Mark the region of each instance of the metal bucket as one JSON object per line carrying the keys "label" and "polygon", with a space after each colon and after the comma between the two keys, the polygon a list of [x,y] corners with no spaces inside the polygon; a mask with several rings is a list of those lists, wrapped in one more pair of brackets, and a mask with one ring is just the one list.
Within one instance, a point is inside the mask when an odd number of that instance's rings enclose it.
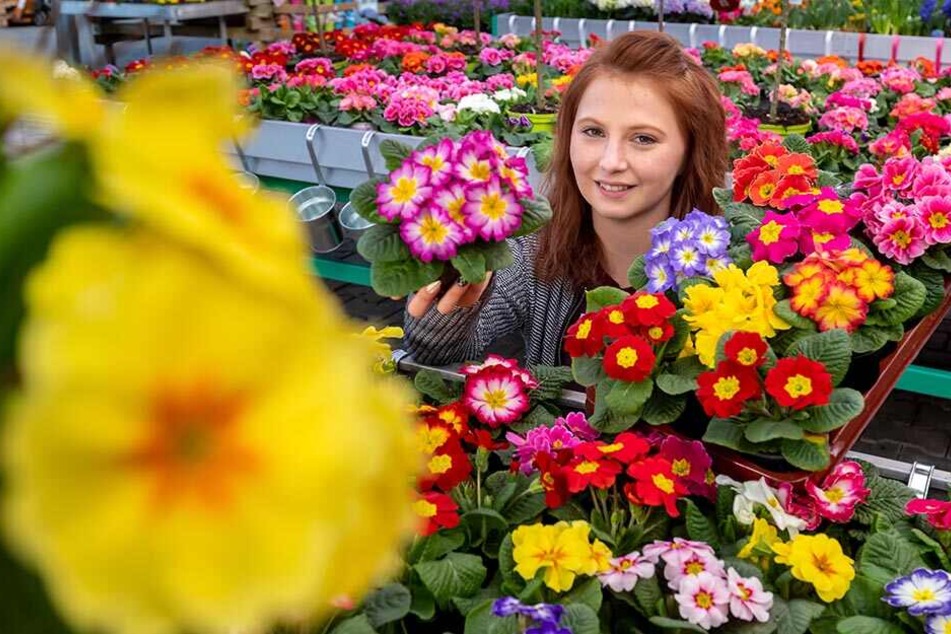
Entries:
{"label": "metal bucket", "polygon": [[348,202],[338,213],[338,221],[344,237],[348,237],[356,241],[368,229],[375,224],[365,219],[356,212],[351,202]]}
{"label": "metal bucket", "polygon": [[333,190],[325,186],[313,186],[302,189],[289,198],[289,204],[304,225],[311,244],[312,250],[317,253],[328,253],[337,249],[343,243],[343,236],[333,217],[333,211],[336,200]]}

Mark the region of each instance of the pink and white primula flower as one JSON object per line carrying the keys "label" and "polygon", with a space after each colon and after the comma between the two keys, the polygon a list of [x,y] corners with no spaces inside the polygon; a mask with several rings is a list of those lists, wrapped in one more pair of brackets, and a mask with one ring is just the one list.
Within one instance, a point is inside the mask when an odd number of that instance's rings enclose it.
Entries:
{"label": "pink and white primula flower", "polygon": [[715,555],[703,552],[691,552],[681,551],[672,555],[667,561],[664,571],[664,575],[671,589],[676,590],[681,587],[685,579],[705,574],[709,574],[718,577],[724,577],[724,564]]}
{"label": "pink and white primula flower", "polygon": [[729,602],[730,613],[739,620],[765,622],[769,621],[769,611],[773,604],[773,594],[763,589],[762,582],[756,577],[743,578],[735,569],[731,567],[727,571],[727,587],[730,595]]}
{"label": "pink and white primula flower", "polygon": [[454,149],[453,142],[449,139],[443,139],[438,143],[413,153],[410,157],[413,161],[430,169],[430,182],[433,187],[438,188],[443,186],[452,178],[453,166],[453,153]]}
{"label": "pink and white primula flower", "polygon": [[681,616],[688,621],[706,630],[725,624],[728,620],[730,593],[724,578],[705,573],[698,575],[684,578],[679,591],[675,596]]}
{"label": "pink and white primula flower", "polygon": [[422,203],[431,196],[432,188],[430,181],[431,170],[426,166],[407,161],[391,173],[388,181],[378,184],[376,201],[380,215],[389,220],[393,220],[398,217],[405,220],[415,218],[420,211]]}
{"label": "pink and white primula flower", "polygon": [[529,409],[529,397],[520,378],[504,367],[497,366],[486,368],[466,380],[463,403],[479,421],[493,428],[516,421]]}
{"label": "pink and white primula flower", "polygon": [[610,566],[609,570],[597,575],[602,587],[607,587],[616,592],[629,592],[633,590],[638,580],[653,577],[655,573],[655,565],[639,553],[635,551],[621,557],[613,558],[609,561]]}
{"label": "pink and white primula flower", "polygon": [[865,476],[860,465],[853,461],[844,461],[835,467],[822,483],[821,487],[808,480],[805,485],[807,493],[814,502],[819,515],[834,522],[845,523],[851,520],[855,512],[857,505],[865,501],[870,493],[869,489],[865,487]]}
{"label": "pink and white primula flower", "polygon": [[399,230],[401,238],[408,247],[413,256],[424,262],[430,262],[434,259],[446,261],[452,258],[457,254],[459,245],[463,242],[463,234],[461,228],[442,210],[434,206],[411,219],[401,223]]}
{"label": "pink and white primula flower", "polygon": [[475,230],[480,237],[488,241],[502,241],[516,230],[521,222],[523,208],[518,202],[514,193],[508,188],[504,187],[498,178],[493,177],[485,184],[471,186],[466,193],[466,203],[463,209],[468,225]]}

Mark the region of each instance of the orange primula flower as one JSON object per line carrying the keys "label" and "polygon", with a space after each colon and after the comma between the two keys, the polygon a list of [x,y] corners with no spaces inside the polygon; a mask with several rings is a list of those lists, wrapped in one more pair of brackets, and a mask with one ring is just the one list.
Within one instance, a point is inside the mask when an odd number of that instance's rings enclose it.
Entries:
{"label": "orange primula flower", "polygon": [[404,71],[412,73],[419,73],[423,68],[423,64],[430,56],[429,54],[423,51],[413,51],[404,55],[401,66]]}
{"label": "orange primula flower", "polygon": [[761,206],[766,206],[770,204],[776,194],[779,180],[778,172],[776,170],[763,172],[756,177],[750,185],[748,194],[754,205]]}
{"label": "orange primula flower", "polygon": [[803,176],[807,178],[814,179],[819,175],[814,161],[812,157],[808,155],[799,153],[791,153],[777,158],[777,167],[784,175],[797,176]]}

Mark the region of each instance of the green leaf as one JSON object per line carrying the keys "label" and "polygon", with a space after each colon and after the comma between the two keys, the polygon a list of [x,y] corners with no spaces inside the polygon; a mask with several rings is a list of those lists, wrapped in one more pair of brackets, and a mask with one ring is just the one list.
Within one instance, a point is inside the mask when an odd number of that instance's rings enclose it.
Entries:
{"label": "green leaf", "polygon": [[890,333],[887,329],[877,326],[865,325],[860,327],[850,334],[850,345],[854,353],[858,354],[862,354],[876,351],[880,349],[889,341]]}
{"label": "green leaf", "polygon": [[[434,598],[427,588],[425,588],[419,580],[417,575],[414,572],[411,576],[410,588],[411,594],[411,602],[410,613],[418,617],[423,620],[431,620],[435,614],[436,610]],[[464,613],[460,608],[460,612]]]}
{"label": "green leaf", "polygon": [[801,427],[795,423],[787,420],[778,421],[762,419],[757,419],[748,424],[744,432],[744,437],[751,442],[760,443],[778,439],[786,439],[797,440],[803,438],[803,431]]}
{"label": "green leaf", "polygon": [[648,284],[649,280],[646,275],[645,270],[646,259],[645,259],[644,255],[639,255],[633,261],[628,271],[628,281],[633,289],[638,290],[644,287]]}
{"label": "green leaf", "polygon": [[813,360],[823,363],[832,376],[833,385],[838,385],[847,372],[851,359],[851,347],[848,334],[843,329],[833,329],[824,332],[808,336],[795,342],[786,351],[786,356],[793,356],[801,354]]}
{"label": "green leaf", "polygon": [[425,586],[429,589],[438,603],[443,606],[454,596],[468,597],[476,593],[484,580],[487,572],[479,556],[462,553],[450,552],[444,559],[416,564],[414,568]]}
{"label": "green leaf", "polygon": [[945,250],[928,250],[921,258],[921,261],[932,269],[943,272],[951,272],[951,259]]}
{"label": "green leaf", "polygon": [[600,623],[597,613],[590,607],[582,603],[575,603],[566,606],[565,612],[559,624],[563,627],[569,628],[573,634],[600,634]]}
{"label": "green leaf", "polygon": [[410,251],[400,236],[398,226],[390,224],[377,224],[368,228],[360,237],[357,243],[357,251],[367,262],[382,261],[397,261],[407,259],[411,257]]}
{"label": "green leaf", "polygon": [[837,625],[837,631],[841,634],[904,634],[906,630],[900,626],[878,618],[860,615],[849,617],[839,621]]}
{"label": "green leaf", "polygon": [[896,578],[908,574],[918,567],[927,567],[916,546],[905,538],[894,529],[871,534],[859,552],[857,559],[858,567],[863,575],[880,583],[884,584]]}
{"label": "green leaf", "polygon": [[571,364],[572,375],[577,383],[583,386],[594,386],[607,377],[604,372],[602,358],[582,356],[573,358]]}
{"label": "green leaf", "polygon": [[485,261],[486,270],[491,271],[498,271],[507,267],[513,263],[513,257],[511,249],[507,241],[496,242],[480,243],[479,250]]}
{"label": "green leaf", "polygon": [[386,169],[391,172],[399,168],[403,163],[410,156],[414,150],[410,146],[392,139],[384,139],[380,144],[379,148],[381,154],[385,160]]}
{"label": "green leaf", "polygon": [[885,590],[882,584],[869,578],[859,571],[850,583],[848,591],[839,606],[843,608],[842,614],[846,616],[859,614],[872,617],[888,618],[894,614],[893,609],[881,600]]}
{"label": "green leaf", "polygon": [[[609,409],[606,397],[601,396],[596,398],[594,411],[588,422],[595,429],[603,433],[617,434],[630,428],[639,421],[639,413],[627,415]],[[596,386],[597,394],[607,394],[613,382],[605,379]]]}
{"label": "green leaf", "polygon": [[702,373],[709,370],[699,359],[695,354],[691,356],[680,358],[671,363],[669,367],[669,373],[678,375],[684,377],[689,377],[695,379]]}
{"label": "green leaf", "polygon": [[733,193],[731,189],[723,188],[713,188],[713,196],[717,204],[721,209],[726,207],[733,202]]}
{"label": "green leaf", "polygon": [[825,187],[830,187],[834,188],[841,184],[842,182],[835,173],[823,170],[819,170],[817,181],[817,184],[820,188]]}
{"label": "green leaf", "polygon": [[683,376],[678,374],[665,373],[659,375],[656,380],[657,386],[663,392],[670,395],[680,395],[692,392],[698,388],[696,377]]}
{"label": "green leaf", "polygon": [[509,583],[516,581],[520,586],[524,585],[524,581],[520,575],[515,570],[516,564],[514,560],[514,544],[510,533],[504,537],[499,549],[498,559],[500,572],[504,581]]}
{"label": "green leaf", "polygon": [[770,613],[771,619],[777,623],[777,634],[805,634],[812,620],[820,616],[825,609],[823,605],[800,599],[795,599],[788,602],[774,594],[774,602]]}
{"label": "green leaf", "polygon": [[508,528],[509,522],[502,514],[490,508],[475,508],[463,513],[460,517],[460,521],[475,527],[486,526],[487,530],[491,530],[496,529],[504,531]]}
{"label": "green leaf", "polygon": [[365,182],[361,184],[351,191],[349,199],[355,211],[363,218],[368,221],[378,224],[398,224],[398,218],[392,221],[388,220],[378,213],[376,201],[377,193],[377,185],[382,182],[386,182],[387,179],[379,177]]}
{"label": "green leaf", "polygon": [[595,576],[584,581],[576,582],[575,586],[560,602],[566,605],[575,604],[580,604],[585,605],[595,612],[600,610],[603,598],[603,590],[600,582]]}
{"label": "green leaf", "polygon": [[465,542],[465,537],[462,531],[458,530],[447,531],[443,530],[421,538],[415,543],[408,553],[407,560],[410,564],[437,559],[461,546]]}
{"label": "green leaf", "polygon": [[363,606],[364,611],[370,623],[375,629],[384,624],[399,620],[406,616],[410,611],[412,599],[409,589],[399,583],[391,583],[376,590],[366,597]]}
{"label": "green leaf", "polygon": [[826,405],[810,407],[804,410],[810,416],[799,421],[799,426],[806,431],[814,433],[825,433],[841,427],[861,413],[864,407],[864,399],[861,393],[851,388],[836,388],[830,394],[830,401]]}
{"label": "green leaf", "polygon": [[744,426],[741,424],[728,419],[714,418],[709,421],[706,431],[701,439],[705,442],[720,445],[736,450],[740,450],[744,445]]}
{"label": "green leaf", "polygon": [[551,426],[556,418],[544,405],[537,404],[520,420],[509,425],[510,429],[516,433],[523,434],[539,426]]}
{"label": "green leaf", "polygon": [[649,617],[658,615],[658,603],[663,600],[663,592],[659,584],[656,574],[651,577],[638,579],[634,588],[633,592],[636,603],[643,615]]}
{"label": "green leaf", "polygon": [[944,298],[944,278],[943,274],[928,267],[916,261],[912,268],[912,272],[915,278],[922,282],[925,286],[926,290],[926,299],[916,315],[916,317],[922,317],[935,311],[940,305]]}
{"label": "green leaf", "polygon": [[791,152],[811,155],[811,146],[801,134],[789,134],[783,140],[782,145]]}
{"label": "green leaf", "polygon": [[413,259],[390,262],[372,262],[371,267],[371,284],[376,293],[384,297],[404,296],[417,290],[436,280],[440,277],[444,266],[442,262],[424,263]]}
{"label": "green leaf", "polygon": [[586,312],[589,313],[598,311],[608,306],[614,306],[619,304],[630,295],[626,292],[618,288],[607,286],[602,286],[586,292]]}
{"label": "green leaf", "polygon": [[663,629],[683,630],[695,632],[707,632],[704,629],[687,621],[681,620],[658,616],[654,616],[649,619],[651,624]]}
{"label": "green leaf", "polygon": [[683,397],[673,396],[666,394],[659,390],[655,390],[646,403],[641,413],[641,418],[649,424],[654,425],[660,425],[669,424],[679,419],[685,410],[687,399]]}
{"label": "green leaf", "polygon": [[456,399],[457,394],[437,371],[429,369],[422,369],[414,376],[414,385],[418,391],[424,395],[429,397],[441,405],[446,404]]}
{"label": "green leaf", "polygon": [[614,381],[604,398],[608,408],[617,414],[634,416],[639,414],[653,391],[653,381],[647,379],[637,382]]}
{"label": "green leaf", "polygon": [[520,226],[513,234],[514,237],[518,237],[528,235],[537,231],[551,220],[552,212],[549,202],[544,198],[537,198],[533,199],[520,201],[523,208],[523,213]]}
{"label": "green leaf", "polygon": [[815,322],[808,318],[800,315],[792,308],[789,299],[783,299],[775,304],[773,308],[773,312],[784,321],[796,328],[814,332],[817,330]]}
{"label": "green leaf", "polygon": [[822,442],[818,443],[807,440],[783,440],[781,444],[781,452],[784,458],[794,467],[808,471],[820,471],[829,465],[830,457],[827,439],[823,438]]}
{"label": "green leaf", "polygon": [[691,499],[685,497],[686,507],[686,525],[687,533],[691,540],[705,542],[718,551],[720,547],[720,541],[718,533],[713,523],[705,516]]}
{"label": "green leaf", "polygon": [[911,532],[918,540],[928,548],[929,552],[933,553],[939,561],[940,565],[943,570],[951,570],[951,560],[940,543],[933,539],[925,533],[917,528],[913,528]]}
{"label": "green leaf", "polygon": [[478,283],[484,280],[486,273],[486,262],[484,257],[480,252],[477,246],[472,245],[460,248],[456,256],[451,259],[451,263],[454,268],[459,271],[461,279],[466,282],[473,283]]}
{"label": "green leaf", "polygon": [[855,521],[865,525],[871,525],[876,516],[883,517],[893,522],[901,520],[905,517],[904,507],[914,497],[914,493],[904,484],[896,480],[884,478],[877,474],[866,476],[866,486],[870,492],[866,501],[856,507]]}
{"label": "green leaf", "polygon": [[895,307],[875,313],[881,323],[895,325],[904,323],[914,317],[924,303],[927,296],[927,291],[923,282],[900,270],[895,276],[894,283],[894,291],[892,298],[898,303]]}
{"label": "green leaf", "polygon": [[573,380],[572,372],[570,368],[562,366],[557,366],[533,365],[528,368],[530,372],[539,382],[539,386],[530,392],[533,399],[540,400],[548,400],[558,398],[565,386]]}
{"label": "green leaf", "polygon": [[366,614],[359,614],[359,615],[346,619],[333,628],[332,634],[377,634],[375,629],[372,627]]}

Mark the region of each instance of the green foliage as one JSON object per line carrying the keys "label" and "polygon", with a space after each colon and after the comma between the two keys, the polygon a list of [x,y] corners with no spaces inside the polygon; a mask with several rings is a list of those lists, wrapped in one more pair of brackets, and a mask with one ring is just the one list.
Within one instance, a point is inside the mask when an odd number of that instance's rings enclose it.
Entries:
{"label": "green foliage", "polygon": [[809,416],[797,422],[801,428],[812,433],[825,433],[841,427],[861,413],[864,407],[864,399],[861,393],[849,388],[836,388],[830,394],[829,403],[821,406],[815,406],[805,409]]}
{"label": "green foliage", "polygon": [[660,390],[654,390],[645,404],[641,414],[642,419],[646,422],[652,425],[661,425],[673,423],[682,415],[686,407],[686,398],[681,396],[672,396]]}
{"label": "green foliage", "polygon": [[402,619],[409,613],[412,600],[410,591],[400,583],[391,583],[370,593],[364,601],[363,609],[372,628],[377,628],[388,623]]}
{"label": "green foliage", "polygon": [[385,161],[386,170],[391,172],[397,169],[407,160],[414,150],[411,146],[392,139],[384,139],[379,146],[379,150]]}
{"label": "green foliage", "polygon": [[630,294],[620,289],[609,286],[601,286],[586,292],[586,313],[598,311],[608,306],[613,306],[621,303]]}
{"label": "green foliage", "polygon": [[812,440],[783,440],[781,444],[781,451],[784,458],[794,467],[808,471],[820,471],[829,465],[830,459],[828,440],[824,438],[819,442]]}
{"label": "green foliage", "polygon": [[350,202],[357,214],[366,220],[378,224],[396,224],[396,221],[389,221],[378,213],[376,201],[378,184],[387,180],[384,178],[380,177],[365,182],[353,189],[350,195]]}
{"label": "green foliage", "polygon": [[572,375],[577,383],[584,386],[593,386],[604,380],[606,376],[604,372],[602,359],[595,357],[579,356],[572,359],[571,366]]}
{"label": "green foliage", "polygon": [[449,384],[437,371],[429,369],[422,369],[414,376],[414,384],[417,390],[422,394],[428,397],[440,405],[445,405],[457,399],[461,392],[459,384]]}
{"label": "green foliage", "polygon": [[839,384],[848,370],[851,358],[851,347],[848,334],[844,330],[838,329],[830,330],[799,339],[786,350],[786,356],[795,356],[801,354],[812,360],[823,363],[831,375],[834,386]]}
{"label": "green foliage", "polygon": [[487,572],[479,556],[463,553],[451,552],[441,559],[417,564],[413,566],[423,583],[432,594],[438,605],[443,606],[447,605],[450,599],[457,596],[465,597],[474,595],[479,590]]}
{"label": "green foliage", "polygon": [[552,216],[552,210],[546,198],[534,198],[536,199],[520,200],[523,210],[520,227],[513,235],[516,237],[528,235],[535,232],[550,221]]}
{"label": "green foliage", "polygon": [[441,262],[434,262],[426,263],[413,259],[405,259],[397,261],[387,261],[373,262],[371,268],[371,285],[376,293],[385,297],[402,297],[418,290],[439,278],[445,265]]}
{"label": "green foliage", "polygon": [[411,257],[409,249],[403,241],[399,234],[398,226],[391,224],[378,224],[370,227],[361,235],[357,243],[357,250],[360,255],[369,262],[380,261],[397,261]]}

